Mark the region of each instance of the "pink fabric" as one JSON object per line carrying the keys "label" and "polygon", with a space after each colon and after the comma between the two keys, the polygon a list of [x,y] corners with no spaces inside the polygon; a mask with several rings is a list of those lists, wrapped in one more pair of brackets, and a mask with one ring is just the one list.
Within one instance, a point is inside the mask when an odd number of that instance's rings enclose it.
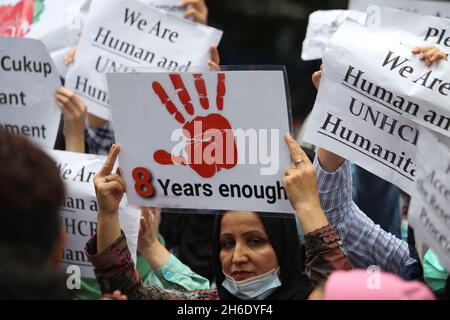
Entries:
{"label": "pink fabric", "polygon": [[325,284],[324,295],[324,300],[435,300],[435,296],[426,285],[418,281],[406,281],[393,274],[370,270],[353,270],[351,271],[337,271],[332,273]]}

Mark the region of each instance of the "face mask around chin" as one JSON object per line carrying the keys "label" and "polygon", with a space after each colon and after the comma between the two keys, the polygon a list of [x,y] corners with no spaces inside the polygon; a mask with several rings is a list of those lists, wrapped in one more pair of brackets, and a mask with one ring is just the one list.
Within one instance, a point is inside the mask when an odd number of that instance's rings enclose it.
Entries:
{"label": "face mask around chin", "polygon": [[278,272],[281,267],[278,267],[264,274],[248,279],[241,281],[236,281],[230,276],[223,272],[225,277],[224,281],[222,282],[222,286],[230,293],[240,299],[255,300],[263,300],[276,290],[276,288],[281,286],[281,282],[278,276]]}

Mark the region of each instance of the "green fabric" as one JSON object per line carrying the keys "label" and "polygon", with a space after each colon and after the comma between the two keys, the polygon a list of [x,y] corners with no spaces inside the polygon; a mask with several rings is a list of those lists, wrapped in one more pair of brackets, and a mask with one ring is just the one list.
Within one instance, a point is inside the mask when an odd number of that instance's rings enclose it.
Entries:
{"label": "green fabric", "polygon": [[[148,285],[156,285],[162,288],[169,289],[178,289],[193,290],[210,289],[209,280],[195,273],[187,266],[178,260],[175,256],[171,255],[168,260],[160,270],[153,271],[144,257],[139,254],[137,256],[136,269],[139,272],[144,283]],[[96,279],[81,277],[81,289],[76,291],[75,298],[82,300],[93,300],[101,298],[101,291]],[[161,244],[165,246],[164,238],[159,233],[158,237]]]}
{"label": "green fabric", "polygon": [[144,283],[148,285],[156,285],[162,288],[169,289],[200,290],[205,290],[210,288],[209,280],[193,272],[188,266],[184,264],[173,255],[171,254],[167,262],[159,269],[152,272],[144,279]]}
{"label": "green fabric", "polygon": [[449,274],[445,268],[441,263],[439,259],[434,252],[430,248],[427,252],[424,257],[423,265],[424,273],[424,280],[428,285],[436,294],[440,294],[444,292],[446,284],[446,280]]}
{"label": "green fabric", "polygon": [[43,12],[44,12],[45,8],[44,0],[34,0],[34,8],[32,24],[39,22],[40,17]]}

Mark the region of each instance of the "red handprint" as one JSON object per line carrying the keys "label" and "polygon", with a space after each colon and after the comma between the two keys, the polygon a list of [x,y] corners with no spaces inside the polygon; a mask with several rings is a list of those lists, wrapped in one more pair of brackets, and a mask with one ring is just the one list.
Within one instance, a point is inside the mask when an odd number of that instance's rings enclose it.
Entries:
{"label": "red handprint", "polygon": [[[185,148],[188,160],[181,156],[173,155],[164,150],[159,150],[154,153],[153,157],[156,162],[163,165],[172,165],[177,164],[188,165],[203,178],[210,178],[223,168],[226,169],[232,169],[237,163],[237,149],[233,131],[229,122],[224,116],[216,113],[212,113],[206,116],[197,116],[191,121],[186,121],[184,116],[179,111],[167,94],[167,93],[160,83],[155,81],[151,86],[168,112],[183,126],[183,133],[187,140],[187,144]],[[194,106],[192,105],[190,96],[179,74],[170,74],[169,77],[181,103],[182,103],[187,114],[194,117]],[[195,87],[198,94],[200,105],[205,110],[209,110],[210,104],[207,94],[204,80],[201,74],[193,74]],[[217,73],[217,85],[216,106],[219,111],[223,110],[224,102],[224,97],[226,93],[225,73]]]}
{"label": "red handprint", "polygon": [[30,31],[29,27],[31,26],[33,20],[34,4],[34,0],[22,0],[14,5],[6,5],[0,6],[0,36],[13,37],[23,37]]}

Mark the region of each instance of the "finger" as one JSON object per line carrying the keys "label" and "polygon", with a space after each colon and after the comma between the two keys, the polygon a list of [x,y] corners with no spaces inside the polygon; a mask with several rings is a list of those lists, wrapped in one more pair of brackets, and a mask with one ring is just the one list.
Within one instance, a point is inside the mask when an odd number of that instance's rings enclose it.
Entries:
{"label": "finger", "polygon": [[58,100],[56,100],[56,104],[61,108],[61,110],[65,116],[68,114],[70,114],[70,111],[66,108],[65,104],[61,102]]}
{"label": "finger", "polygon": [[221,71],[221,70],[220,66],[213,62],[214,61],[208,60],[208,64],[211,69],[211,71]]}
{"label": "finger", "polygon": [[156,81],[152,83],[152,87],[154,91],[158,96],[160,99],[161,103],[163,103],[170,114],[174,116],[174,117],[180,124],[184,124],[185,123],[185,119],[183,115],[181,114],[173,103],[160,83]]}
{"label": "finger", "polygon": [[196,9],[192,8],[190,9],[189,9],[185,12],[184,16],[186,19],[191,18],[195,22],[203,22],[202,16],[200,12]]}
{"label": "finger", "polygon": [[196,90],[198,94],[200,103],[201,105],[204,110],[208,110],[209,108],[209,100],[207,96],[207,94],[205,82],[203,78],[202,79],[202,74],[193,74],[193,76],[195,80],[195,84]]}
{"label": "finger", "polygon": [[74,94],[73,91],[70,90],[63,86],[61,87],[60,87],[55,91],[59,94],[63,95],[67,97],[69,97]]}
{"label": "finger", "polygon": [[289,133],[286,133],[285,138],[287,144],[290,152],[292,161],[296,161],[296,160],[300,159],[304,161],[309,162],[309,160],[307,156],[296,141],[293,139]]}
{"label": "finger", "polygon": [[126,183],[122,176],[120,169],[121,168],[117,168],[116,172],[117,180],[118,181],[122,184],[123,184],[125,192],[127,192],[127,188]]}
{"label": "finger", "polygon": [[220,65],[220,57],[219,52],[216,46],[213,44],[212,46],[211,44],[210,51],[211,61],[212,61],[218,65]]}
{"label": "finger", "polygon": [[414,54],[419,54],[421,52],[421,48],[420,47],[416,47],[414,48],[410,51]]}
{"label": "finger", "polygon": [[69,101],[68,97],[62,94],[55,92],[54,97],[62,103],[67,104]]}
{"label": "finger", "polygon": [[115,144],[113,144],[109,153],[107,159],[102,167],[98,173],[99,177],[104,177],[111,174],[112,170],[117,159],[118,155],[120,151],[120,146]]}
{"label": "finger", "polygon": [[204,5],[204,1],[202,0],[182,0],[178,7],[182,8],[186,8],[187,6],[191,5],[195,8],[198,8],[203,6]]}
{"label": "finger", "polygon": [[110,182],[105,182],[101,184],[98,188],[99,193],[102,195],[107,195],[111,193],[118,197],[122,195],[125,191],[122,184],[117,181],[108,181]]}

